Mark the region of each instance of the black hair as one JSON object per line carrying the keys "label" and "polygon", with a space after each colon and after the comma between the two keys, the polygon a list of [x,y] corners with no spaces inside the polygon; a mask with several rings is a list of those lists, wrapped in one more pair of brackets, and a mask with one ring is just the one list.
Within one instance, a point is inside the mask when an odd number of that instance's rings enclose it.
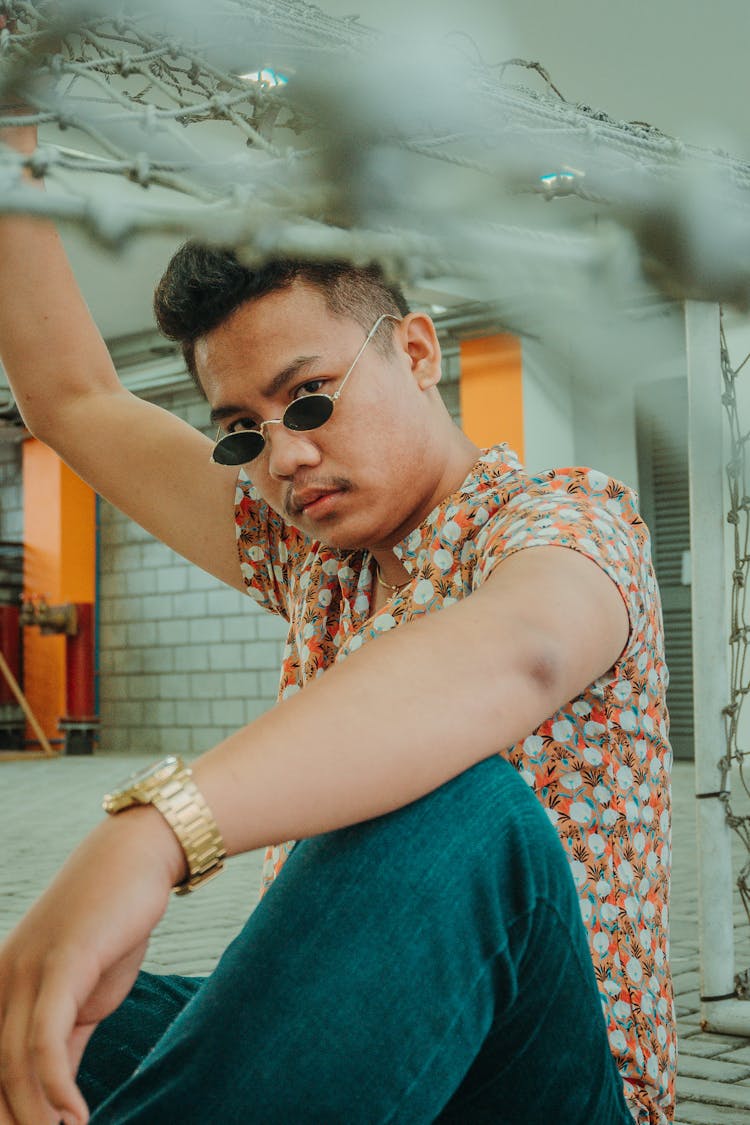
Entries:
{"label": "black hair", "polygon": [[[337,316],[353,318],[367,332],[380,315],[406,316],[409,307],[399,286],[388,282],[377,264],[360,267],[345,261],[310,261],[291,259],[270,260],[256,269],[244,265],[233,251],[213,248],[191,241],[183,245],[173,256],[155,290],[154,311],[159,328],[166,337],[179,343],[189,372],[200,389],[194,355],[196,341],[222,323],[243,304],[289,287],[297,280],[321,290],[330,311]],[[390,348],[390,333],[382,338]]]}

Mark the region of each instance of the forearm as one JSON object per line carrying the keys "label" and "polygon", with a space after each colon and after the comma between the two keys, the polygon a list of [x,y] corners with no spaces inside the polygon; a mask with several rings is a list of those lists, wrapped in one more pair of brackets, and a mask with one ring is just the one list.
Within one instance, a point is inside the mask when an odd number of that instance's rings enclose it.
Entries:
{"label": "forearm", "polygon": [[480,760],[516,742],[554,710],[554,693],[535,676],[532,662],[510,636],[498,643],[491,630],[477,631],[474,616],[482,610],[469,599],[460,606],[382,636],[244,730],[237,733],[194,763],[196,778],[216,816],[230,854],[273,842],[310,836],[381,815],[421,797]]}

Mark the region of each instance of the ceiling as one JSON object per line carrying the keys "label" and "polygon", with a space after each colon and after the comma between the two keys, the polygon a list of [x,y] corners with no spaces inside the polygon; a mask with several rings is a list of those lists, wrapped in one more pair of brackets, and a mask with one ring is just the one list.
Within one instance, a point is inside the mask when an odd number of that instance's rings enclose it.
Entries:
{"label": "ceiling", "polygon": [[379,29],[413,34],[423,30],[463,31],[472,37],[486,63],[495,63],[514,57],[540,62],[566,100],[602,109],[616,119],[645,121],[687,141],[706,147],[721,147],[743,159],[750,160],[750,69],[747,64],[747,46],[750,39],[750,4],[745,0],[604,0],[463,0],[459,5],[416,0],[368,0],[319,0],[318,6],[328,15],[340,17],[359,12],[363,22]]}

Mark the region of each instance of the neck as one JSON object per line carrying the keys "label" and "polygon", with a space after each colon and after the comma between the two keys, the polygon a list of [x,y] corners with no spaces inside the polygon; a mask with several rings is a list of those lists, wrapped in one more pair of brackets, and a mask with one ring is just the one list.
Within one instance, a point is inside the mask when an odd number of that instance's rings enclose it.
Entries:
{"label": "neck", "polygon": [[463,434],[459,431],[459,440],[452,445],[451,455],[447,461],[436,485],[404,525],[396,530],[387,543],[370,548],[371,553],[377,564],[383,581],[391,586],[397,586],[408,582],[410,576],[393,552],[392,547],[399,543],[413,530],[418,527],[434,508],[458,489],[480,456],[480,449]]}

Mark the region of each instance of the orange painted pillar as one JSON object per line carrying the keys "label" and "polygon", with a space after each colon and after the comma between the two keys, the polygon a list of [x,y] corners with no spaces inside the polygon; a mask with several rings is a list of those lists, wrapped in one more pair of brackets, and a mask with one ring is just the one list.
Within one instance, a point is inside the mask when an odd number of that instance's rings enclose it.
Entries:
{"label": "orange painted pillar", "polygon": [[524,460],[524,433],[521,340],[507,333],[493,336],[460,341],[460,404],[463,430],[471,440],[482,449],[504,441]]}
{"label": "orange painted pillar", "polygon": [[[48,447],[33,437],[23,443],[24,544],[24,599],[43,598],[52,605],[70,602],[95,602],[95,493]],[[65,662],[65,637],[61,635],[42,635],[37,627],[26,627],[24,631],[24,690],[31,706],[48,738],[60,738],[58,720],[66,714]]]}

